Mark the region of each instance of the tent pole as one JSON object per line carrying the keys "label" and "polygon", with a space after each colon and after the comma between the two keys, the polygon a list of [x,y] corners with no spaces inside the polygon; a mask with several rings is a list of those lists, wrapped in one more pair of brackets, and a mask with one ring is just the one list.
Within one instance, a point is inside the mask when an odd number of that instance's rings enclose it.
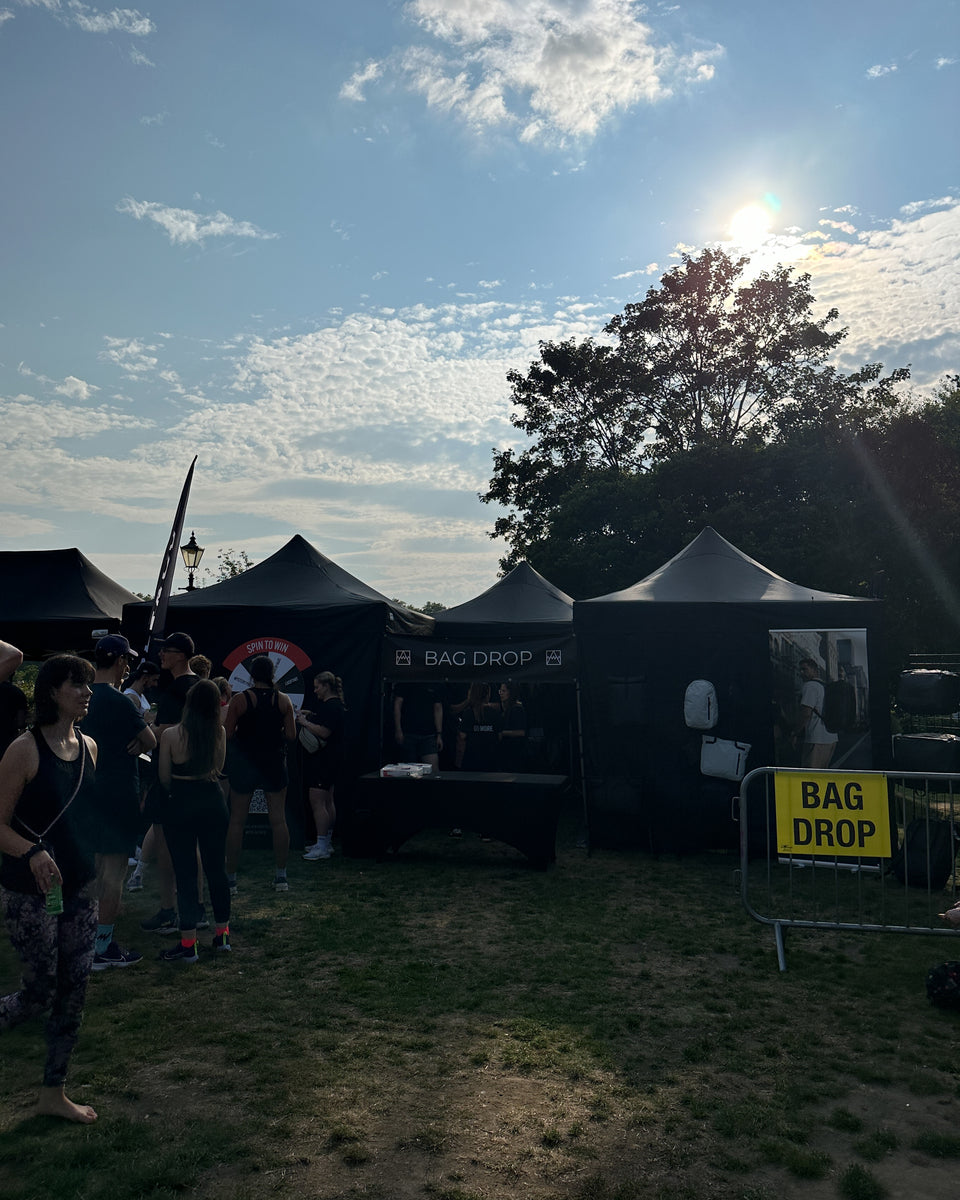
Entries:
{"label": "tent pole", "polygon": [[582,726],[581,691],[579,669],[575,681],[576,708],[577,720],[577,736],[582,798],[583,802],[583,818],[586,836],[586,841],[588,856],[592,853],[592,842],[586,780],[583,731]]}

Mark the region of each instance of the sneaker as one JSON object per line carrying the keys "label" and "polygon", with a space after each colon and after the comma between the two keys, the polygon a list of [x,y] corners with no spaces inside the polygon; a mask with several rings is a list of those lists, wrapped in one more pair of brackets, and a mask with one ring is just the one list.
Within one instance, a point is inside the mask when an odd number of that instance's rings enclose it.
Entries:
{"label": "sneaker", "polygon": [[152,917],[141,922],[141,929],[146,932],[151,932],[161,934],[179,933],[179,927],[176,910],[172,909],[162,909]]}
{"label": "sneaker", "polygon": [[141,868],[137,867],[132,873],[126,883],[126,890],[133,892],[138,891],[143,889],[143,873]]}
{"label": "sneaker", "polygon": [[115,967],[123,968],[141,962],[143,956],[138,952],[121,948],[116,942],[112,941],[103,954],[95,954],[92,965],[92,970],[100,971]]}
{"label": "sneaker", "polygon": [[453,827],[449,832],[449,836],[452,838],[462,838],[462,829],[458,827]]}
{"label": "sneaker", "polygon": [[309,848],[302,856],[305,861],[316,861],[329,858],[332,854],[329,846],[324,840],[320,840]]}
{"label": "sneaker", "polygon": [[275,892],[282,893],[288,892],[290,890],[288,881],[284,878],[275,878],[274,883],[274,888]]}
{"label": "sneaker", "polygon": [[229,893],[231,897],[236,897],[239,893],[239,888],[237,884],[232,884],[229,888]]}
{"label": "sneaker", "polygon": [[212,949],[217,952],[228,952],[232,950],[229,940],[229,935],[225,933],[215,935],[212,944]]}
{"label": "sneaker", "polygon": [[196,924],[196,929],[201,929],[205,930],[210,928],[210,922],[206,914],[205,906],[200,904],[198,916]]}
{"label": "sneaker", "polygon": [[199,958],[196,941],[193,946],[189,948],[185,947],[182,943],[178,943],[176,946],[161,952],[159,956],[162,961],[173,963],[186,964],[195,964]]}

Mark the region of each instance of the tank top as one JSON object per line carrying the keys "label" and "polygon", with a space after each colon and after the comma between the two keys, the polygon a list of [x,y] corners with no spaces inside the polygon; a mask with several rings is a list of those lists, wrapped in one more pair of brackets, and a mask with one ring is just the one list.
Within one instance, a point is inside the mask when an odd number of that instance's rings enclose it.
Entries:
{"label": "tank top", "polygon": [[251,763],[269,762],[284,754],[284,714],[280,711],[278,691],[273,688],[249,688],[244,693],[246,704],[245,712],[237,719],[235,739],[237,746]]}
{"label": "tank top", "polygon": [[[59,758],[49,746],[39,728],[31,730],[38,749],[39,763],[36,775],[26,784],[14,810],[10,827],[32,842],[42,833],[45,846],[50,848],[63,878],[64,896],[72,896],[95,876],[94,848],[83,826],[82,813],[88,811],[95,785],[94,762],[84,744],[76,760],[70,762]],[[40,894],[28,861],[5,853],[0,864],[0,886],[16,892],[35,895]],[[79,782],[80,788],[73,802],[66,807]]]}

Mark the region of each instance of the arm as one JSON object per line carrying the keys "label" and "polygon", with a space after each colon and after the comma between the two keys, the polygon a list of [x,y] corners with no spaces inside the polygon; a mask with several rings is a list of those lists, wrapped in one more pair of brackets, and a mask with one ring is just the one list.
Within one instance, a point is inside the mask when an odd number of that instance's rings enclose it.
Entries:
{"label": "arm", "polygon": [[[36,775],[39,765],[39,756],[33,737],[21,737],[9,746],[0,763],[0,852],[16,857],[21,857],[33,849],[35,843],[17,833],[11,825],[15,809],[25,787]],[[31,872],[40,891],[45,895],[53,883],[63,881],[60,872],[46,850],[31,854],[29,861]],[[92,745],[92,739],[85,740]]]}
{"label": "arm", "polygon": [[433,706],[433,716],[435,729],[437,737],[437,751],[440,752],[443,748],[442,730],[443,718],[443,711],[441,702],[435,702]]}
{"label": "arm", "polygon": [[227,739],[235,736],[238,721],[245,712],[247,706],[244,692],[239,692],[232,697],[228,707],[224,726]]}
{"label": "arm", "polygon": [[291,742],[296,740],[297,735],[295,715],[293,705],[290,699],[283,693],[279,693],[279,701],[284,718],[284,734],[287,740]]}
{"label": "arm", "polygon": [[217,774],[222,774],[225,760],[226,742],[226,734],[222,725],[218,728],[217,735],[217,745],[214,757],[214,764]]}
{"label": "arm", "polygon": [[157,744],[157,739],[153,730],[145,724],[142,730],[128,743],[127,750],[130,755],[136,756],[151,751]]}
{"label": "arm", "polygon": [[172,774],[172,759],[171,755],[173,741],[176,736],[177,726],[172,726],[165,729],[160,739],[159,748],[158,775],[159,781],[164,789],[169,791]]}
{"label": "arm", "polygon": [[0,640],[0,682],[12,676],[17,669],[23,664],[23,653],[13,645]]}

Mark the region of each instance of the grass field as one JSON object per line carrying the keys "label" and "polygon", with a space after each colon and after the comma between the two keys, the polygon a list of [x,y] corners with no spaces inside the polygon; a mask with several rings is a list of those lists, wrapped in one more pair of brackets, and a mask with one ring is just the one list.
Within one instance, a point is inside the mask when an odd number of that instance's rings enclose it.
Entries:
{"label": "grass field", "polygon": [[[536,873],[506,846],[424,833],[388,863],[336,858],[312,865],[293,858],[290,894],[275,895],[268,852],[246,852],[231,926],[234,951],[179,970],[155,960],[166,940],[133,931],[157,906],[153,888],[130,898],[119,939],[145,952],[142,965],[94,975],[68,1091],[101,1114],[95,1126],[75,1128],[32,1116],[44,1050],[38,1025],[0,1036],[0,1195],[6,1200],[124,1200],[135,1197],[359,1197],[394,1200],[596,1200],[827,1197],[953,1200],[960,1189],[960,1016],[931,1009],[923,991],[927,966],[956,954],[950,939],[810,932],[790,934],[788,972],[779,974],[771,931],[749,920],[740,906],[729,855],[665,859],[576,849],[573,823],[562,826],[557,867]],[[6,943],[0,949],[0,990],[16,986],[16,964]]]}

